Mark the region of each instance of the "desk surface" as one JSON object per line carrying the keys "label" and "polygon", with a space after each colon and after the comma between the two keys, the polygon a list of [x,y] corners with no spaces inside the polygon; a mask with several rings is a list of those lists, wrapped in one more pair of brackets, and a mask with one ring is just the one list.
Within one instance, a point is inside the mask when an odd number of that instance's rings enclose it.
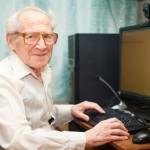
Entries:
{"label": "desk surface", "polygon": [[[133,144],[132,141],[132,136],[131,134],[128,140],[120,141],[111,142],[110,144],[114,147],[119,150],[150,150],[150,144]],[[74,120],[77,124],[86,129],[88,129],[92,128],[92,126],[86,123],[81,121],[82,120]]]}

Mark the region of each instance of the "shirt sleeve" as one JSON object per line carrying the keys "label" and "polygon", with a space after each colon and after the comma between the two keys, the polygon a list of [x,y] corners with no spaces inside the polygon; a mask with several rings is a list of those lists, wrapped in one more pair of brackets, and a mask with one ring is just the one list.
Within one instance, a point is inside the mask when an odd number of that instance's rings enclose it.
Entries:
{"label": "shirt sleeve", "polygon": [[71,107],[74,105],[68,105],[70,104],[66,105],[67,104],[63,105],[54,105],[53,108],[53,113],[55,120],[55,124],[54,122],[55,127],[59,126],[64,123],[67,122],[71,121],[73,118],[73,116],[71,114]]}
{"label": "shirt sleeve", "polygon": [[[0,107],[1,105],[0,114],[0,139],[1,143],[0,143],[2,148],[10,150],[81,150],[85,149],[86,137],[84,132],[72,132],[66,131],[62,132],[54,130],[53,131],[50,127],[48,130],[43,128],[32,129],[27,120],[26,117],[24,105],[21,95],[20,95],[15,82],[12,82],[9,77],[3,76],[0,75]],[[59,115],[64,109],[67,110],[63,113],[67,115],[66,119],[61,119],[61,122],[71,119],[72,117],[69,112],[71,107],[64,106],[60,111],[57,111]],[[60,108],[56,106],[57,110]],[[59,119],[58,115],[57,118]],[[68,109],[65,108],[67,107]]]}

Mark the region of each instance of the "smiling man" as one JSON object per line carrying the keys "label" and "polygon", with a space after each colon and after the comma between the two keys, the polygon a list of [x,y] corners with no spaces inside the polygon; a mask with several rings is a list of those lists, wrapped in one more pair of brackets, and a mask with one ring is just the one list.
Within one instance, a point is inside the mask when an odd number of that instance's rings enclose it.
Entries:
{"label": "smiling man", "polygon": [[2,149],[13,150],[82,150],[89,147],[99,146],[114,140],[123,140],[127,139],[129,135],[123,124],[118,120],[114,118],[103,121],[91,129],[85,132],[72,132],[66,131],[62,132],[55,130],[55,127],[71,120],[76,117],[89,121],[89,117],[83,113],[87,109],[95,109],[101,113],[105,113],[101,107],[94,103],[86,101],[75,105],[53,105],[51,93],[51,75],[52,77],[51,69],[48,65],[52,55],[53,47],[57,43],[58,35],[53,31],[54,27],[54,20],[44,11],[38,8],[32,7],[28,7],[17,12],[9,18],[6,24],[6,37],[8,46],[11,50],[10,55],[0,62],[0,107],[1,105],[0,114],[0,142]]}

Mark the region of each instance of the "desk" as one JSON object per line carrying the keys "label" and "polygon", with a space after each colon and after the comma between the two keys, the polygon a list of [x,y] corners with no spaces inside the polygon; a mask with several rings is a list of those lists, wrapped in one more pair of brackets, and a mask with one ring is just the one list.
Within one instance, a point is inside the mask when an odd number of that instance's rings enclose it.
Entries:
{"label": "desk", "polygon": [[[128,140],[120,141],[110,142],[110,143],[105,145],[101,147],[94,148],[94,150],[99,150],[97,149],[106,150],[150,150],[150,144],[133,144],[132,141],[132,135],[131,135]],[[88,129],[92,128],[92,126],[80,120],[74,119],[76,120],[71,121],[69,124],[69,130],[72,131],[84,131]]]}

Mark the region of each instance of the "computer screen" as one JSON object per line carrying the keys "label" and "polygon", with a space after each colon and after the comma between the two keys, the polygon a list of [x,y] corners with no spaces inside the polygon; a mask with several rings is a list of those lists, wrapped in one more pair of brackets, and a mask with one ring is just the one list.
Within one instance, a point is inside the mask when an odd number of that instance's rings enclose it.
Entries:
{"label": "computer screen", "polygon": [[150,27],[143,27],[132,26],[128,27],[120,28],[120,75],[119,88],[120,96],[124,98],[124,100],[136,102],[150,103]]}

